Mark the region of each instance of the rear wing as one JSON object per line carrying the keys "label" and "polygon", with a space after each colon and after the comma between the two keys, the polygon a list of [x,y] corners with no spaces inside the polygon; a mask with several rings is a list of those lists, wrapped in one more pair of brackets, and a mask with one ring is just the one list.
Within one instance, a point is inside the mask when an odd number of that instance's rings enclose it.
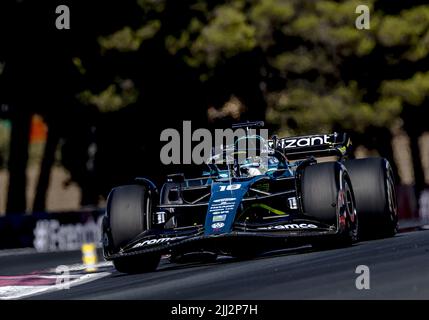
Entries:
{"label": "rear wing", "polygon": [[320,157],[334,156],[343,157],[347,156],[351,146],[351,141],[349,137],[346,133],[335,133],[331,134],[326,134],[302,136],[279,138],[275,136],[270,140],[268,142],[269,146],[284,153],[287,158],[291,160],[296,159],[302,159],[309,156]]}

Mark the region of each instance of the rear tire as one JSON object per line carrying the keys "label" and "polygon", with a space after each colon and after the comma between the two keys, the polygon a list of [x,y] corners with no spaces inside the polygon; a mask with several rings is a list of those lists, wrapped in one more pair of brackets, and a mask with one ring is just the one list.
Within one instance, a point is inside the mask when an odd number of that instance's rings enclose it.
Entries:
{"label": "rear tire", "polygon": [[[108,224],[110,228],[110,242],[109,246],[113,252],[117,253],[132,240],[141,233],[148,229],[148,222],[150,219],[152,208],[152,202],[151,195],[145,186],[139,185],[127,185],[113,189],[108,197],[107,214]],[[157,268],[161,255],[151,253],[117,258],[113,260],[114,266],[118,271],[126,273],[133,273],[153,271]]]}
{"label": "rear tire", "polygon": [[398,222],[397,203],[394,184],[393,173],[389,162],[383,158],[368,158],[364,159],[355,159],[346,161],[345,163],[351,179],[356,199],[356,206],[360,221],[360,234],[362,238],[368,239],[388,237],[394,236],[397,232]]}
{"label": "rear tire", "polygon": [[305,168],[302,179],[301,192],[302,190],[302,204],[305,215],[322,222],[337,226],[338,234],[324,238],[319,238],[312,243],[312,246],[318,249],[323,249],[343,247],[352,245],[353,242],[357,240],[358,230],[358,225],[355,204],[351,181],[345,168],[338,162],[328,162],[326,163],[316,164]]}

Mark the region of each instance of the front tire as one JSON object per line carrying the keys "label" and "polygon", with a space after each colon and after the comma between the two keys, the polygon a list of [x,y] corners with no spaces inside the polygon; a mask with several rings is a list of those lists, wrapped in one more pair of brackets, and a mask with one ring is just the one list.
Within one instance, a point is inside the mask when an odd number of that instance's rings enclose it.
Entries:
{"label": "front tire", "polygon": [[303,173],[301,189],[302,193],[302,204],[305,215],[317,220],[337,227],[338,233],[334,236],[326,238],[318,238],[311,244],[318,249],[324,249],[350,246],[353,242],[357,241],[358,235],[358,221],[356,213],[354,196],[351,182],[345,167],[338,162],[327,162],[306,167]]}
{"label": "front tire", "polygon": [[[127,185],[113,189],[109,195],[107,209],[107,221],[108,229],[106,237],[109,246],[105,250],[117,253],[126,245],[137,236],[148,229],[152,211],[152,197],[150,191],[145,186],[139,185]],[[154,271],[158,266],[161,256],[158,254],[142,254],[117,258],[113,260],[114,266],[118,271],[126,273],[133,273]]]}

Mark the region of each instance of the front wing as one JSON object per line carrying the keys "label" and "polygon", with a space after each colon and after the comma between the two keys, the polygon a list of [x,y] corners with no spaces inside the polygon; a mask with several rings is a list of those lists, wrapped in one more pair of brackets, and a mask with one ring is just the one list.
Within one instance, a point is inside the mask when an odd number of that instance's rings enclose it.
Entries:
{"label": "front wing", "polygon": [[[308,244],[321,238],[333,237],[340,232],[336,226],[329,226],[316,221],[300,219],[296,221],[262,227],[257,227],[238,225],[235,226],[233,231],[226,233],[205,235],[203,226],[199,226],[168,230],[149,230],[141,234],[115,254],[104,252],[104,256],[106,260],[112,260],[122,257],[153,253],[162,254],[167,254],[175,252],[196,252],[202,250],[215,252],[220,254],[229,252],[231,248],[236,248],[241,246],[246,247],[254,243],[261,247],[265,247],[267,251],[279,248],[298,246]],[[311,224],[312,228],[304,229],[299,229],[300,226],[310,226]]]}

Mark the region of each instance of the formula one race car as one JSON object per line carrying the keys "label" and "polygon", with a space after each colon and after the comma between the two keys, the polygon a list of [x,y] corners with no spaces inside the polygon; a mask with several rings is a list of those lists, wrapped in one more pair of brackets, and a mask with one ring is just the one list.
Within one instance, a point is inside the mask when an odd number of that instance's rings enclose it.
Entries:
{"label": "formula one race car", "polygon": [[[194,254],[204,256],[230,255],[239,258],[250,258],[262,252],[292,246],[309,244],[318,249],[325,249],[349,246],[360,238],[377,238],[395,235],[398,223],[396,199],[392,170],[387,160],[382,158],[347,159],[351,142],[346,134],[333,134],[315,135],[264,140],[260,135],[247,135],[241,138],[246,140],[246,150],[240,150],[238,140],[231,146],[224,147],[220,153],[212,155],[207,164],[207,169],[198,179],[186,179],[183,174],[169,175],[158,193],[157,185],[144,178],[137,178],[135,184],[114,188],[109,195],[106,213],[103,222],[103,247],[105,259],[112,260],[118,271],[128,273],[155,271],[162,255],[170,255],[172,260]],[[258,154],[238,160],[237,155],[249,152],[249,146],[258,144]],[[242,127],[262,126],[260,121],[235,126]],[[317,162],[316,158],[334,157],[334,161]]]}

